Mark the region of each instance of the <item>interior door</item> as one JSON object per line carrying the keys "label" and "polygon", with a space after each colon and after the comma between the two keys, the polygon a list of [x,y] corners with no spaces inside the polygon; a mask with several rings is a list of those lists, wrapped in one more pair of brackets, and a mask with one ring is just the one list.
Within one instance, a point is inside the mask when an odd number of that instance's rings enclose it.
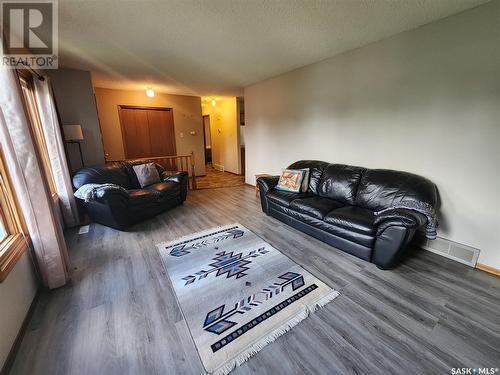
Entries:
{"label": "interior door", "polygon": [[120,106],[119,111],[126,159],[176,155],[175,145],[175,136],[172,109],[143,108]]}
{"label": "interior door", "polygon": [[150,142],[151,148],[149,156],[170,156],[176,154],[175,143],[175,136],[172,110],[148,110],[147,113],[149,129]]}
{"label": "interior door", "polygon": [[210,121],[210,117],[209,115],[205,115],[203,116],[204,134],[205,156],[205,163],[208,164],[212,162],[211,151],[211,132]]}

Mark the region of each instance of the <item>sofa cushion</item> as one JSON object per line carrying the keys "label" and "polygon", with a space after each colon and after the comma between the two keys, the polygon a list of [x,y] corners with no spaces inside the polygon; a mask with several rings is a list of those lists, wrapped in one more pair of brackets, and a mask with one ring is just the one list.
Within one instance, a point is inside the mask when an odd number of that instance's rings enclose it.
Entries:
{"label": "sofa cushion", "polygon": [[339,164],[329,164],[324,171],[318,186],[318,195],[324,197],[336,200],[345,204],[353,205],[358,187],[359,182],[366,168],[364,168]]}
{"label": "sofa cushion", "polygon": [[368,235],[375,235],[374,215],[373,211],[355,206],[346,206],[341,208],[335,209],[329,213],[324,217],[324,221],[329,224],[356,232]]}
{"label": "sofa cushion", "polygon": [[308,197],[312,196],[312,194],[306,193],[296,193],[284,191],[280,191],[275,189],[271,189],[267,194],[267,198],[271,201],[286,207],[289,207],[291,202],[296,199]]}
{"label": "sofa cushion", "polygon": [[411,173],[391,170],[374,169],[366,171],[360,181],[355,201],[356,206],[367,208],[374,211],[378,211],[390,207],[395,204],[410,200],[427,203],[437,209],[439,205],[437,190],[436,186],[432,182],[425,178]]}
{"label": "sofa cushion", "polygon": [[343,204],[337,201],[330,199],[317,196],[312,196],[314,197],[301,198],[293,200],[290,204],[289,207],[296,210],[300,212],[314,217],[318,219],[323,219],[324,216],[334,209],[339,208],[344,206]]}
{"label": "sofa cushion", "polygon": [[375,238],[375,234],[366,234],[358,232],[338,226],[333,225],[304,213],[302,213],[289,207],[288,208],[271,202],[269,210],[282,212],[290,217],[300,221],[317,229],[319,229],[350,242],[355,243],[367,248],[372,248]]}

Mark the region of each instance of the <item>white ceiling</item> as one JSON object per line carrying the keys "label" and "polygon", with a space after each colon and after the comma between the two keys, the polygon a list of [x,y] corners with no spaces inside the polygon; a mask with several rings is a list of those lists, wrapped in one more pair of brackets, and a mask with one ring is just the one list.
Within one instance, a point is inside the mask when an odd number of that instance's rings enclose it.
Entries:
{"label": "white ceiling", "polygon": [[96,87],[131,89],[145,89],[148,85],[161,92],[195,95],[239,95],[245,86],[259,81],[422,25],[487,2],[487,0],[212,0],[59,0],[59,22],[60,66],[90,70]]}

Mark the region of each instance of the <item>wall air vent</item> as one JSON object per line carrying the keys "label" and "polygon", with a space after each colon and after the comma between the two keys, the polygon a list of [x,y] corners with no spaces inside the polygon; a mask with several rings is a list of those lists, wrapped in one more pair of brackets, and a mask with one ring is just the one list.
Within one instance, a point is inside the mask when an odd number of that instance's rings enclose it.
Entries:
{"label": "wall air vent", "polygon": [[425,238],[425,234],[422,232],[418,232],[415,236],[415,244],[424,249],[445,257],[470,266],[475,267],[477,260],[479,256],[480,250],[463,244],[439,237],[434,240],[429,240]]}

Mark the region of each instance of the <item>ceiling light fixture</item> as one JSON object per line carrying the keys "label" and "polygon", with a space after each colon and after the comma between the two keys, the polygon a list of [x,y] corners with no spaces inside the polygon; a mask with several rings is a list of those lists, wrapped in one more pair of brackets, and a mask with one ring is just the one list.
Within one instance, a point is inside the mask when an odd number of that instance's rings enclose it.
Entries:
{"label": "ceiling light fixture", "polygon": [[154,97],[155,93],[153,89],[150,86],[146,91],[146,95],[151,98],[152,97]]}
{"label": "ceiling light fixture", "polygon": [[212,107],[215,107],[216,105],[216,100],[214,99],[212,99],[211,102]]}

